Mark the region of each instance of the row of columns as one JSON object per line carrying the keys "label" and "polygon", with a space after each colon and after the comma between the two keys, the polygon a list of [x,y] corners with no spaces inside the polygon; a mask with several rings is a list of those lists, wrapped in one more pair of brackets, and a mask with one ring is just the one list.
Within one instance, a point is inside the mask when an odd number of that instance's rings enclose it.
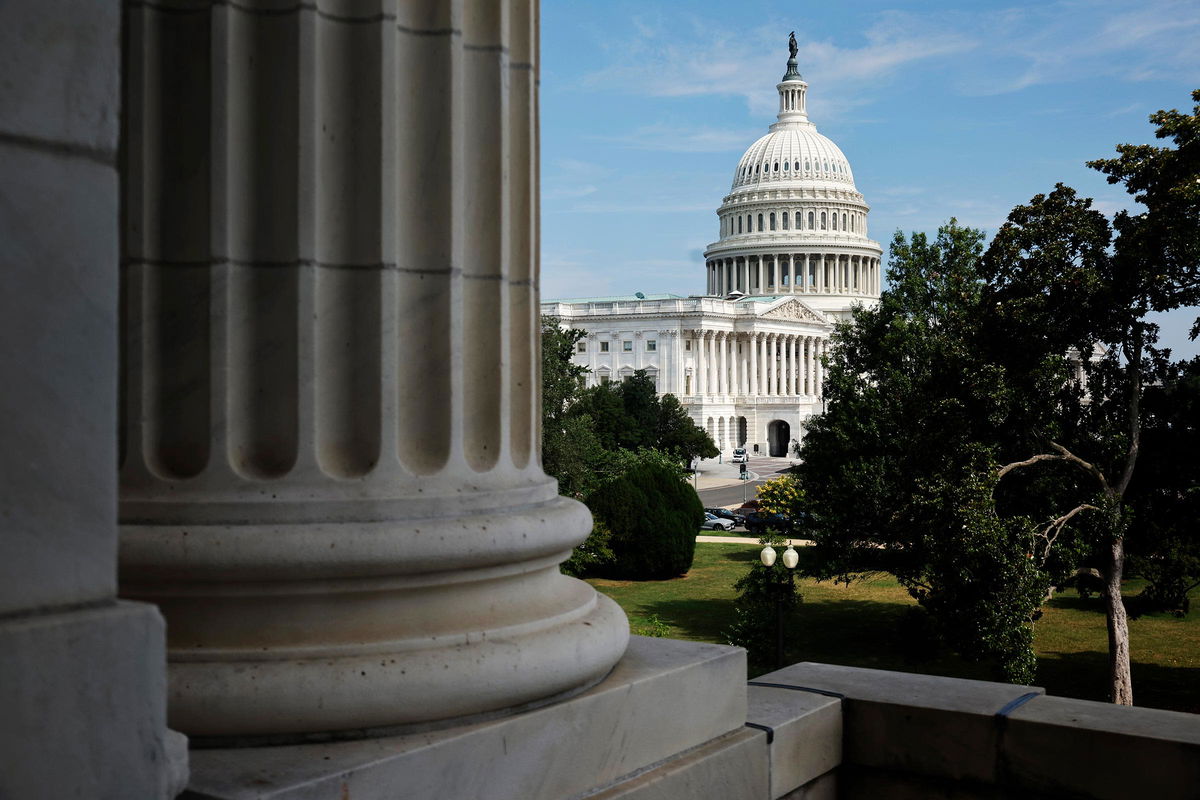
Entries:
{"label": "row of columns", "polygon": [[694,332],[693,346],[696,351],[694,394],[698,396],[820,396],[823,384],[824,368],[822,361],[827,341],[824,337],[808,335],[703,330]]}
{"label": "row of columns", "polygon": [[708,260],[707,265],[707,291],[709,295],[723,296],[736,290],[748,294],[803,294],[810,293],[879,295],[881,291],[880,261],[879,257],[851,254],[824,254],[818,253],[757,256],[740,256]]}
{"label": "row of columns", "polygon": [[723,452],[727,452],[732,449],[744,445],[745,441],[741,436],[742,427],[747,424],[745,417],[727,416],[719,417],[708,417],[706,423],[706,430],[718,448]]}

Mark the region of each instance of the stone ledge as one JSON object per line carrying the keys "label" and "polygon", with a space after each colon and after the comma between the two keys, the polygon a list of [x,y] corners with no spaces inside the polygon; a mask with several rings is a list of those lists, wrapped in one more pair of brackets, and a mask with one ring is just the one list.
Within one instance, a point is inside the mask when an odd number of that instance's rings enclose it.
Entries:
{"label": "stone ledge", "polygon": [[190,791],[183,796],[197,800],[302,800],[347,796],[363,800],[417,800],[449,798],[547,800],[582,795],[741,728],[746,718],[745,653],[739,648],[633,636],[626,654],[606,679],[588,691],[563,702],[508,717],[428,733],[336,743],[253,748],[192,751]]}
{"label": "stone ledge", "polygon": [[1012,703],[1045,692],[1041,688],[803,662],[760,677],[755,681],[818,689],[843,697],[843,758],[845,764],[881,768],[952,779],[995,783],[998,777],[997,758],[1000,730],[996,715]]}
{"label": "stone ledge", "polygon": [[747,723],[757,728],[770,730],[767,747],[770,759],[771,783],[770,798],[779,798],[837,768],[842,759],[843,717],[840,699],[804,691],[754,685],[760,681],[754,681],[749,685]]}
{"label": "stone ledge", "polygon": [[1157,798],[1195,798],[1200,790],[1200,716],[1172,711],[1119,706],[1096,702],[1045,696],[1031,701],[1010,714],[1001,743],[1001,756],[1005,769],[1005,784],[1049,794],[1073,793],[1098,798],[1152,797]]}
{"label": "stone ledge", "polygon": [[767,796],[769,761],[764,745],[766,734],[752,729],[743,729],[730,734],[598,793],[586,795],[586,800],[677,800],[682,797],[691,800],[761,800]]}

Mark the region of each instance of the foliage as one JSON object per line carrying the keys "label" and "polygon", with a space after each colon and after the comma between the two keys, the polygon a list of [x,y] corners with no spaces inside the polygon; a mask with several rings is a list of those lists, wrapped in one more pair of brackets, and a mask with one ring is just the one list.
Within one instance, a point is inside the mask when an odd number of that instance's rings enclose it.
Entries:
{"label": "foliage", "polygon": [[614,555],[613,560],[599,569],[599,573],[610,577],[638,580],[663,579],[683,575],[690,567],[694,554],[696,533],[703,519],[703,510],[699,499],[692,487],[683,481],[677,467],[669,469],[652,457],[638,461],[622,474],[602,486],[588,498],[588,504],[594,516],[611,530],[610,546]]}
{"label": "foliage", "polygon": [[574,548],[571,557],[560,565],[561,572],[572,577],[583,577],[596,569],[612,562],[614,555],[611,545],[612,532],[601,520],[593,519],[592,531],[584,542]]}
{"label": "foliage", "polygon": [[802,519],[807,513],[806,493],[795,475],[785,474],[760,483],[755,492],[761,509],[770,513],[780,514],[793,520]]}
{"label": "foliage", "polygon": [[598,384],[579,393],[570,413],[587,416],[602,447],[610,452],[625,449],[654,448],[671,454],[682,463],[689,463],[692,459],[715,457],[719,452],[709,435],[695,424],[674,395],[668,394],[659,399],[653,383],[644,370],[638,370],[630,378],[619,383]]}
{"label": "foliage", "polygon": [[656,614],[652,614],[643,619],[630,617],[630,630],[631,634],[656,638],[668,638],[670,635],[670,627]]}
{"label": "foliage", "polygon": [[[762,668],[772,663],[777,645],[779,619],[776,615],[782,615],[785,634],[785,646],[788,639],[787,633],[800,623],[797,612],[803,599],[795,584],[793,571],[784,566],[780,557],[771,567],[766,567],[756,558],[748,571],[733,585],[738,594],[734,602],[734,621],[726,633],[728,644],[746,648],[751,668]],[[760,544],[770,545],[779,551],[787,544],[786,539],[775,535],[769,535],[760,540]]]}
{"label": "foliage", "polygon": [[[861,310],[836,333],[825,382],[828,412],[810,425],[799,472],[817,528],[817,574],[849,580],[880,566],[881,560],[930,612],[941,634],[965,655],[987,658],[1013,679],[1025,680],[1030,665],[1028,624],[1043,590],[1083,567],[1102,575],[1112,654],[1113,699],[1130,702],[1127,632],[1120,590],[1127,537],[1153,529],[1178,532],[1178,527],[1137,519],[1139,507],[1163,521],[1191,495],[1185,486],[1165,492],[1130,490],[1148,412],[1141,406],[1146,387],[1168,380],[1170,354],[1156,347],[1157,329],[1144,315],[1200,301],[1200,97],[1196,115],[1162,112],[1153,116],[1160,138],[1173,138],[1176,147],[1119,146],[1119,157],[1090,163],[1116,183],[1123,183],[1146,211],[1118,213],[1111,224],[1084,199],[1063,185],[1013,210],[985,253],[982,234],[949,223],[931,244],[922,233],[894,239],[888,273],[891,286],[875,310]],[[1154,548],[1153,555],[1179,567],[1179,547]],[[1160,570],[1162,585],[1178,596],[1180,582]]]}

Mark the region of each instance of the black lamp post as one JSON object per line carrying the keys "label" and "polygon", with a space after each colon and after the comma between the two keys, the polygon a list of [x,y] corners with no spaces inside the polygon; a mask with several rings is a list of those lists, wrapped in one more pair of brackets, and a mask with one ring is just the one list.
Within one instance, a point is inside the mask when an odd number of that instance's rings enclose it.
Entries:
{"label": "black lamp post", "polygon": [[[789,540],[788,545],[782,556],[783,564],[787,569],[788,578],[786,588],[781,580],[777,585],[775,609],[776,613],[776,669],[781,669],[784,665],[784,635],[783,616],[784,592],[794,593],[794,569],[798,563],[798,555]],[[760,552],[760,562],[767,567],[772,567],[777,557],[776,551],[769,544]]]}

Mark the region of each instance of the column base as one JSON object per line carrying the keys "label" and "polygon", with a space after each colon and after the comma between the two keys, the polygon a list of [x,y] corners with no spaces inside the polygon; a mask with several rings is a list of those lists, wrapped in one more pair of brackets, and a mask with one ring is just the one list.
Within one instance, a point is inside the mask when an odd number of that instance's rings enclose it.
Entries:
{"label": "column base", "polygon": [[187,775],[187,755],[183,737],[167,729],[165,663],[162,618],[151,605],[116,602],[95,607],[17,617],[0,621],[0,705],[5,716],[0,728],[0,796],[8,798],[131,797],[167,800],[182,790]]}
{"label": "column base", "polygon": [[274,747],[192,751],[190,798],[216,800],[298,800],[316,797],[352,797],[356,800],[410,800],[440,798],[551,800],[601,791],[601,797],[657,797],[660,786],[680,786],[676,795],[697,798],[762,798],[768,778],[763,732],[743,729],[746,716],[745,653],[738,648],[633,636],[624,657],[602,682],[572,699],[512,716],[438,731],[356,741]]}

